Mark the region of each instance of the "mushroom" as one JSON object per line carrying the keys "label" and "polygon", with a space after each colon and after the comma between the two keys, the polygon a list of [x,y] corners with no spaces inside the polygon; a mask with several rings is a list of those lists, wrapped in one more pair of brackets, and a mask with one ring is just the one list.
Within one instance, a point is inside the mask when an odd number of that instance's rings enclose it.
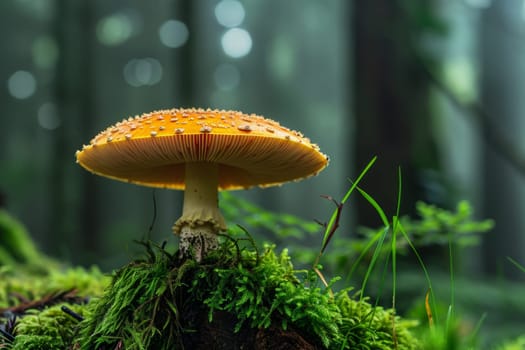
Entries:
{"label": "mushroom", "polygon": [[180,236],[179,249],[181,257],[193,257],[199,261],[209,252],[218,248],[218,233],[226,230],[226,223],[218,208],[218,190],[246,189],[254,186],[267,187],[315,175],[328,165],[328,157],[321,153],[318,147],[300,133],[281,126],[278,122],[255,115],[249,115],[234,111],[203,109],[191,109],[161,110],[126,119],[108,128],[97,135],[76,154],[77,163],[94,174],[140,185],[173,189],[185,191],[182,215],[173,225],[173,233]]}

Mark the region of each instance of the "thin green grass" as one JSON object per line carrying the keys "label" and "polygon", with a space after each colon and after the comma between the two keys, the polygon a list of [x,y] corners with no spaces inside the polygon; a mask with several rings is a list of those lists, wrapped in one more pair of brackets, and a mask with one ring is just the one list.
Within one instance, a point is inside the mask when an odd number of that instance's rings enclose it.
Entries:
{"label": "thin green grass", "polygon": [[[353,182],[350,188],[343,197],[340,203],[344,205],[350,196],[357,187],[359,183],[365,175],[370,169],[374,164],[378,158],[375,155],[367,165],[361,172],[357,179]],[[325,249],[329,242],[334,231],[333,230],[335,223],[336,225],[336,220],[338,216],[338,209],[332,215],[326,226],[323,238],[321,252]]]}
{"label": "thin green grass", "polygon": [[[376,234],[372,235],[357,259],[353,264],[347,277],[347,281],[351,279],[352,275],[363,258],[372,254],[362,281],[360,290],[361,298],[364,297],[366,287],[376,266],[381,259],[382,252],[386,254],[385,268],[390,260],[392,267],[392,309],[394,313],[396,308],[397,288],[397,250],[399,242],[399,233],[414,254],[424,274],[428,288],[426,303],[427,316],[429,320],[429,331],[432,339],[439,339],[439,349],[456,349],[460,346],[469,349],[475,349],[481,328],[487,315],[483,314],[468,337],[462,339],[458,332],[458,320],[456,314],[456,284],[455,267],[456,239],[452,231],[448,232],[447,237],[449,261],[449,302],[444,323],[440,323],[436,299],[429,272],[415,245],[399,219],[402,190],[402,179],[401,170],[398,169],[398,189],[396,213],[389,222],[387,215],[379,203],[369,194],[358,186],[354,186],[360,194],[376,211],[383,224],[383,228],[378,230]],[[396,322],[392,321],[391,330],[395,349],[397,349],[396,334]],[[507,259],[520,270],[525,272],[525,267],[509,257]],[[387,244],[387,238],[391,238],[389,250],[382,249],[384,244]],[[381,291],[383,285],[385,269],[383,271],[383,277],[379,286]]]}
{"label": "thin green grass", "polygon": [[511,257],[507,257],[507,260],[510,262],[521,271],[524,273],[525,273],[525,266],[522,265],[512,258]]}
{"label": "thin green grass", "polygon": [[[365,190],[358,186],[359,182],[376,161],[375,156],[360,174],[357,179],[346,193],[340,204],[344,204],[356,189],[375,210],[383,224],[383,228],[373,235],[352,265],[346,279],[346,283],[350,280],[364,257],[368,255],[371,249],[374,249],[363,278],[359,292],[362,301],[366,294],[365,290],[371,276],[375,267],[379,261],[383,246],[390,232],[391,235],[390,249],[386,258],[386,265],[390,257],[392,265],[392,306],[394,311],[396,304],[397,276],[397,246],[398,242],[397,235],[400,233],[414,254],[423,272],[428,286],[429,301],[429,327],[432,327],[431,317],[434,322],[439,322],[439,317],[437,313],[436,299],[429,272],[421,256],[403,226],[399,219],[402,197],[402,176],[401,169],[398,167],[398,189],[396,211],[390,222],[385,212],[379,203],[369,194]],[[341,207],[337,207],[326,226],[320,257],[333,235],[334,231],[334,225],[337,225]],[[453,316],[454,294],[453,253],[452,239],[449,239],[449,247],[451,279],[451,302],[447,316],[446,329],[449,330],[451,320]],[[396,336],[396,330],[395,321],[393,321],[392,328],[392,334],[395,342]]]}

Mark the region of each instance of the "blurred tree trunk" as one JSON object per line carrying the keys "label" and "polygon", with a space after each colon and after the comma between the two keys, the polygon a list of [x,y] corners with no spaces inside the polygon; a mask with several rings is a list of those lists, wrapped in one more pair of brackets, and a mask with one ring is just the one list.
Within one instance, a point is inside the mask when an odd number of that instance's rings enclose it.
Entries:
{"label": "blurred tree trunk", "polygon": [[[484,109],[491,123],[496,126],[507,141],[511,140],[515,148],[525,152],[525,142],[522,134],[525,129],[525,119],[522,114],[525,109],[525,100],[523,96],[525,85],[523,74],[525,67],[525,52],[516,48],[517,39],[513,34],[521,31],[523,18],[520,6],[514,2],[494,2],[484,13],[481,26],[482,98]],[[525,189],[523,175],[519,173],[518,168],[509,163],[509,157],[503,157],[500,151],[496,152],[494,147],[486,144],[484,156],[484,216],[494,218],[496,222],[495,229],[486,236],[484,242],[484,259],[485,271],[491,274],[502,275],[512,278],[524,278],[523,273],[508,262],[505,257],[509,256],[522,263],[525,261]],[[487,127],[491,124],[486,122],[483,127]]]}
{"label": "blurred tree trunk", "polygon": [[[51,223],[47,237],[51,238],[46,249],[54,255],[71,260],[76,263],[83,263],[78,258],[96,254],[100,244],[98,224],[99,220],[97,211],[99,195],[92,176],[86,171],[79,177],[75,171],[74,152],[91,138],[93,114],[93,85],[92,50],[94,39],[94,30],[92,10],[92,2],[75,0],[57,0],[54,22],[54,29],[59,51],[59,59],[56,67],[55,98],[61,125],[57,131],[54,146],[53,173],[50,185],[53,194],[49,204],[53,206]],[[85,254],[67,252],[68,248],[81,251]],[[80,193],[71,192],[77,188],[81,189]]]}
{"label": "blurred tree trunk", "polygon": [[[425,29],[414,16],[414,12],[407,11],[407,5],[400,1],[386,0],[369,1],[361,0],[354,3],[354,25],[355,45],[353,50],[355,54],[354,75],[354,104],[356,119],[356,143],[357,171],[363,168],[375,154],[379,158],[372,171],[367,174],[362,184],[363,188],[372,195],[383,208],[387,215],[395,215],[397,198],[398,166],[402,169],[403,180],[401,213],[412,213],[415,200],[435,201],[439,199],[428,197],[425,191],[425,170],[437,170],[439,166],[437,152],[431,128],[431,112],[429,102],[429,81],[418,67],[414,51],[416,46],[414,40]],[[363,199],[357,200],[358,224],[373,227],[381,226],[381,222],[374,209]],[[424,1],[422,5],[411,4],[419,9],[429,5],[429,1]],[[426,15],[418,12],[417,15]]]}
{"label": "blurred tree trunk", "polygon": [[180,98],[180,102],[176,103],[174,107],[196,107],[195,94],[195,86],[194,82],[195,78],[195,67],[198,61],[195,54],[196,41],[198,40],[198,26],[195,22],[195,8],[198,4],[194,1],[175,1],[174,8],[174,18],[179,18],[187,27],[190,34],[189,39],[182,47],[174,51],[175,56],[174,61],[177,70],[180,74],[178,79],[173,79],[175,86],[175,90]]}

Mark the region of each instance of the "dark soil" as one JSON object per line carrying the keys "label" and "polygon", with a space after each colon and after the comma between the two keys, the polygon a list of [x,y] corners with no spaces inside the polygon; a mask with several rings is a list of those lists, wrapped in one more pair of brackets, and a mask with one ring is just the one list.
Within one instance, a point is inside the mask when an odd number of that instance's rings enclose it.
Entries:
{"label": "dark soil", "polygon": [[212,322],[208,322],[206,314],[202,322],[202,326],[196,332],[188,333],[184,336],[184,349],[209,350],[231,350],[235,349],[254,350],[313,350],[322,349],[322,347],[311,343],[305,339],[302,335],[292,329],[284,330],[273,326],[266,329],[255,329],[247,327],[242,327],[238,332],[234,332],[236,321],[235,317],[224,312],[214,314],[214,318]]}

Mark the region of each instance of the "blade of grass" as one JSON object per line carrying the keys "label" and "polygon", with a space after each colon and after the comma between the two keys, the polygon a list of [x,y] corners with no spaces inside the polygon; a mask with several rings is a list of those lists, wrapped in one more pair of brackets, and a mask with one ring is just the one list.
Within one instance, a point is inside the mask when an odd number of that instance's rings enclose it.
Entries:
{"label": "blade of grass", "polygon": [[447,315],[445,325],[446,334],[451,334],[452,330],[449,328],[454,326],[455,300],[455,291],[454,258],[454,246],[452,234],[450,231],[448,234],[449,262],[450,289],[450,303],[447,311]]}
{"label": "blade of grass", "polygon": [[454,264],[454,254],[452,234],[450,232],[448,236],[449,254],[449,263],[450,285],[450,302],[449,313],[451,313],[447,315],[447,332],[449,331],[448,327],[449,321],[448,317],[453,317],[455,310],[455,287]]}
{"label": "blade of grass", "polygon": [[381,235],[380,234],[379,240],[377,244],[366,272],[360,289],[360,301],[362,301],[364,297],[365,293],[364,292],[369,278],[377,261],[379,256],[385,239],[389,231],[390,227],[388,226],[383,229],[383,231]]}
{"label": "blade of grass", "polygon": [[[376,211],[381,219],[385,228],[384,230],[378,231],[365,247],[359,256],[354,262],[346,278],[347,283],[351,279],[354,272],[359,264],[363,258],[373,246],[377,240],[382,239],[377,245],[373,255],[379,254],[378,248],[380,250],[383,246],[383,242],[390,226],[390,225],[384,211],[374,198],[367,193],[363,189],[356,185],[355,187],[359,192]],[[372,265],[369,265],[366,273],[365,278],[371,271]],[[364,282],[361,292],[363,292],[365,284]]]}
{"label": "blade of grass", "polygon": [[[343,206],[348,199],[364,176],[370,169],[373,166],[377,159],[377,156],[374,156],[371,160],[361,172],[357,179],[353,182],[350,188],[343,197],[343,198],[340,202]],[[331,217],[326,226],[323,238],[322,247],[326,247],[328,243],[330,234],[332,232],[332,228],[336,221],[337,215],[337,208],[331,216]]]}
{"label": "blade of grass", "polygon": [[469,337],[470,348],[473,349],[477,348],[475,343],[482,325],[485,320],[487,316],[487,313],[483,313],[482,315],[476,324],[476,325],[474,329]]}
{"label": "blade of grass", "polygon": [[358,186],[356,186],[356,188],[359,192],[376,211],[380,217],[382,221],[384,226],[390,226],[389,222],[385,213],[381,207],[373,197],[372,197],[366,192]]}
{"label": "blade of grass", "polygon": [[508,256],[507,255],[507,260],[517,267],[520,270],[525,273],[525,267],[512,258]]}
{"label": "blade of grass", "polygon": [[369,278],[379,256],[381,252],[384,241],[390,229],[390,225],[388,221],[387,217],[385,213],[381,207],[374,198],[365,191],[358,186],[355,187],[359,192],[376,211],[380,217],[383,223],[384,227],[377,244],[366,272],[363,281],[361,288],[360,299],[364,298],[364,291]]}
{"label": "blade of grass", "polygon": [[453,323],[453,308],[450,304],[447,310],[447,315],[445,325],[445,334],[452,334],[452,332],[450,328]]}
{"label": "blade of grass", "polygon": [[[335,232],[338,227],[341,213],[343,206],[360,181],[373,165],[377,159],[375,155],[372,159],[362,171],[356,180],[347,192],[343,197],[342,201],[339,203],[332,199],[336,205],[336,209],[333,213],[329,221],[325,226],[325,230],[322,243],[321,248],[315,260],[313,265],[313,269],[318,275],[325,286],[328,287],[325,279],[318,267],[320,259],[324,252],[329,242],[333,236]],[[332,296],[333,294],[330,288],[329,292]],[[331,199],[331,197],[327,197],[325,198]]]}
{"label": "blade of grass", "polygon": [[368,252],[371,248],[381,237],[383,233],[383,230],[380,230],[370,239],[357,258],[352,265],[348,274],[347,273],[346,281],[347,285],[349,281],[350,281],[353,274],[357,268],[362,259],[366,256]]}
{"label": "blade of grass", "polygon": [[[397,263],[397,242],[397,228],[399,219],[399,215],[401,203],[402,189],[402,178],[401,167],[398,167],[398,189],[396,210],[396,214],[392,220],[392,240],[391,244],[392,264],[392,308],[394,313],[396,313],[396,285],[397,277],[396,279]],[[392,317],[392,337],[393,335],[395,350],[398,344],[397,339],[395,317]]]}
{"label": "blade of grass", "polygon": [[[378,291],[376,299],[374,305],[376,307],[378,307],[380,302],[381,292],[383,289],[384,284],[386,280],[386,276],[388,268],[390,257],[390,253],[388,250],[387,253],[384,259],[384,265],[383,270],[381,276],[380,282],[378,286]],[[372,323],[377,309],[375,307],[367,317],[369,317],[369,327],[372,327]]]}
{"label": "blade of grass", "polygon": [[399,233],[400,232],[413,252],[421,267],[425,276],[427,282],[430,295],[430,307],[434,310],[433,315],[435,322],[438,322],[438,316],[437,312],[435,296],[430,277],[428,270],[425,265],[422,258],[411,240],[405,230],[400,221],[398,224]]}

